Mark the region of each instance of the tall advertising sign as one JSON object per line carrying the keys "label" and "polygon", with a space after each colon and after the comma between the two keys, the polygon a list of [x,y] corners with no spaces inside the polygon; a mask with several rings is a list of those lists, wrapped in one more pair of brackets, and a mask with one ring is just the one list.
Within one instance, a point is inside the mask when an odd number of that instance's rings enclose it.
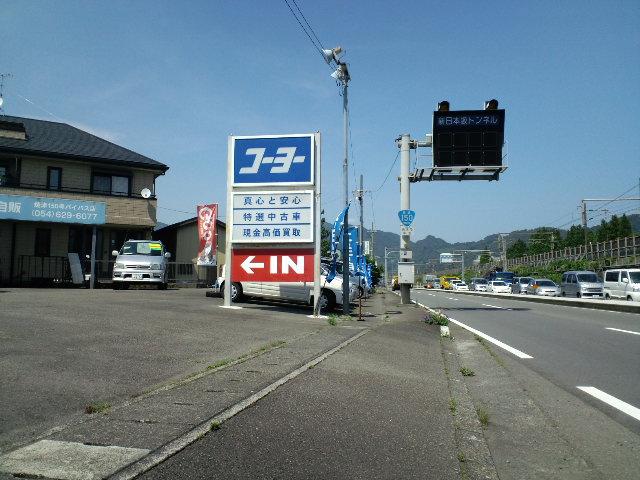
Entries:
{"label": "tall advertising sign", "polygon": [[198,205],[197,210],[199,245],[197,260],[197,266],[217,266],[217,261],[216,257],[217,249],[216,223],[218,214],[218,204],[211,204],[207,205]]}
{"label": "tall advertising sign", "polygon": [[[251,281],[314,282],[313,296],[316,304],[320,294],[320,134],[302,134],[251,136],[230,136],[228,147],[227,247],[226,270],[233,282]],[[230,283],[225,281],[225,306],[230,307]]]}

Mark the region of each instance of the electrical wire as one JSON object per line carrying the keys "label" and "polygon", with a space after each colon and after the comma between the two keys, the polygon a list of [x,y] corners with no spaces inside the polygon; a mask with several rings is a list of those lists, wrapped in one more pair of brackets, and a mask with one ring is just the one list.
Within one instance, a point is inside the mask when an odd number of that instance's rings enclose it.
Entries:
{"label": "electrical wire", "polygon": [[599,206],[601,207],[598,208],[594,211],[601,210],[606,206],[616,201],[631,191],[636,189],[639,185],[635,184],[633,186],[618,196],[614,199],[607,202]]}
{"label": "electrical wire", "polygon": [[[316,43],[309,33],[309,32],[300,20],[291,6],[288,0],[283,0],[291,12],[297,22],[301,28],[312,44],[322,57],[324,60],[324,55],[322,45],[319,41]],[[308,23],[306,20],[306,18],[304,23]],[[297,3],[296,6],[297,8]],[[315,37],[315,33],[314,34]]]}
{"label": "electrical wire", "polygon": [[384,180],[380,186],[373,192],[375,193],[379,192],[382,189],[386,182],[398,159],[400,152],[398,149],[395,159],[388,172]]}
{"label": "electrical wire", "polygon": [[309,23],[301,10],[298,5],[296,1],[297,0],[292,0],[296,8],[302,17],[305,23],[306,24],[316,40],[320,46],[323,51],[324,47],[322,43]]}

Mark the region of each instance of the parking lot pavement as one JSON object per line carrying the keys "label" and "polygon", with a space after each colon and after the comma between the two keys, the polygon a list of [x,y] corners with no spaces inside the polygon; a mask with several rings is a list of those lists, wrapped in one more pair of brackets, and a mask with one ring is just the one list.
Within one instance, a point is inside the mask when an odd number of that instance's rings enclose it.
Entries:
{"label": "parking lot pavement", "polygon": [[280,305],[247,304],[242,310],[221,309],[222,299],[206,298],[204,289],[189,289],[161,291],[146,290],[4,289],[0,295],[0,371],[3,377],[0,392],[0,453],[35,439],[52,427],[83,420],[85,406],[103,403],[115,405],[162,384],[174,382],[222,361],[237,358],[268,346],[289,344],[328,327],[327,321],[307,318],[311,310]]}

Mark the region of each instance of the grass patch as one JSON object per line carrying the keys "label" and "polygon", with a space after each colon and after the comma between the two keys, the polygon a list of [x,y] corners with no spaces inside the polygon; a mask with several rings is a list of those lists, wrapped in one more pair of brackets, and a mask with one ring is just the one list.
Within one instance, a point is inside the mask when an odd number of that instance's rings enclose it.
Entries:
{"label": "grass patch", "polygon": [[450,398],[449,407],[452,414],[453,415],[455,416],[457,412],[457,402],[454,398]]}
{"label": "grass patch", "polygon": [[229,364],[232,361],[229,359],[225,359],[218,361],[213,364],[207,366],[206,369],[209,370],[216,369]]}
{"label": "grass patch", "polygon": [[433,324],[443,326],[448,326],[449,320],[445,315],[438,311],[430,311],[425,318],[425,322],[428,324]]}
{"label": "grass patch", "polygon": [[459,461],[459,462],[464,463],[466,460],[466,458],[463,452],[458,452],[457,457]]}
{"label": "grass patch", "polygon": [[475,376],[475,372],[471,369],[467,367],[461,367],[460,369],[460,373],[464,376]]}
{"label": "grass patch", "polygon": [[220,430],[221,426],[220,422],[217,421],[213,421],[211,424],[210,429],[212,431]]}
{"label": "grass patch", "polygon": [[337,316],[333,315],[330,315],[328,319],[328,324],[332,326],[336,326],[338,322],[337,321]]}
{"label": "grass patch", "polygon": [[487,428],[489,421],[489,414],[487,410],[482,407],[478,407],[476,410],[477,415],[480,422],[483,428]]}
{"label": "grass patch", "polygon": [[[280,340],[276,340],[278,341],[275,341],[257,348],[251,351],[251,354],[255,354],[264,352],[269,350],[272,349],[278,348],[286,344],[286,341]],[[240,358],[244,358],[244,355],[243,357]]]}
{"label": "grass patch", "polygon": [[95,402],[90,404],[85,407],[85,414],[103,413],[107,411],[111,408],[111,404],[110,404],[106,402]]}

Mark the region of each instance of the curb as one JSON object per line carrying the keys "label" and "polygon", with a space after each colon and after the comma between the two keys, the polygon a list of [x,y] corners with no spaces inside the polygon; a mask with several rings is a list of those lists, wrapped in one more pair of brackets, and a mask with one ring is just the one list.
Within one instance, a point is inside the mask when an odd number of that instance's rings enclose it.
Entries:
{"label": "curb", "polygon": [[570,307],[582,308],[632,313],[640,313],[640,303],[636,302],[627,302],[627,304],[613,304],[606,300],[602,300],[597,302],[579,299],[571,300],[551,297],[535,297],[527,295],[501,295],[489,293],[459,292],[446,291],[449,293],[453,293],[461,295],[467,295],[477,297],[486,297],[521,301],[525,301],[565,306]]}

